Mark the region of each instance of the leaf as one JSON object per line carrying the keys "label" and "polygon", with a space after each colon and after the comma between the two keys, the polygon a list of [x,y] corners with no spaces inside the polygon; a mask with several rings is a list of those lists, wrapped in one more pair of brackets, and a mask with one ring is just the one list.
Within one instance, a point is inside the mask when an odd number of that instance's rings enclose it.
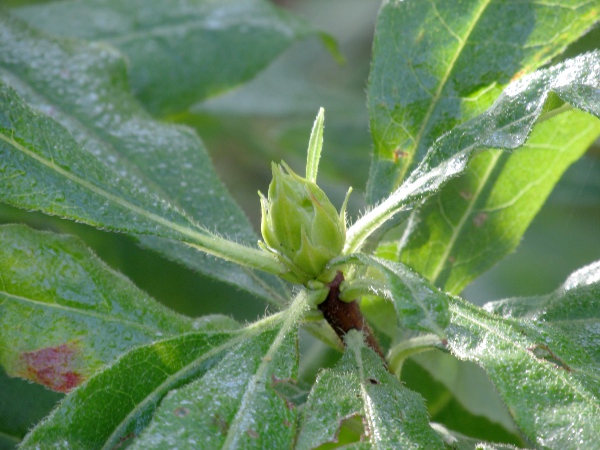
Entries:
{"label": "leaf", "polygon": [[[355,254],[341,261],[358,262],[372,268],[378,269],[383,275],[385,279],[384,283],[379,283],[370,279],[365,280],[367,290],[373,294],[392,302],[401,325],[409,329],[432,332],[445,338],[444,328],[448,325],[449,319],[448,303],[447,296],[441,292],[418,274],[403,264],[359,254]],[[348,289],[351,293],[353,286],[351,281]],[[345,291],[346,296],[350,293]]]}
{"label": "leaf", "polygon": [[[35,231],[20,225],[0,226],[0,341],[0,361],[10,375],[29,379],[56,391],[66,392],[77,386],[102,366],[116,358],[120,353],[163,337],[197,329],[192,320],[179,315],[159,304],[137,288],[127,279],[110,269],[76,238]],[[201,328],[210,328],[212,322],[208,321]]]}
{"label": "leaf", "polygon": [[92,41],[102,41],[114,46],[126,55],[129,62],[132,89],[136,95],[152,113],[162,115],[176,113],[199,101],[229,89],[252,78],[295,41],[309,35],[317,34],[316,30],[305,22],[263,0],[222,0],[218,1],[184,0],[170,0],[152,3],[142,0],[108,0],[75,0],[23,7],[15,10],[16,14],[37,28],[59,36],[80,38]]}
{"label": "leaf", "polygon": [[315,183],[317,182],[317,177],[323,142],[324,114],[324,109],[321,107],[314,122],[309,141],[307,154],[306,175],[306,179]]}
{"label": "leaf", "polygon": [[214,367],[201,378],[171,393],[162,403],[149,426],[131,448],[138,449],[173,447],[195,449],[202,445],[206,448],[290,448],[295,435],[297,408],[277,392],[276,388],[278,384],[297,379],[297,337],[295,331],[282,336],[277,329],[245,340],[235,347]]}
{"label": "leaf", "polygon": [[454,431],[451,431],[439,424],[434,424],[434,429],[440,433],[446,445],[454,450],[516,450],[519,448],[509,444],[499,444],[481,441],[483,440],[466,436]]}
{"label": "leaf", "polygon": [[439,351],[430,351],[410,356],[411,359],[428,372],[431,377],[442,384],[450,391],[452,395],[467,411],[475,416],[482,416],[503,427],[513,433],[517,432],[516,427],[497,392],[482,369],[474,363],[458,360],[450,354]]}
{"label": "leaf", "polygon": [[217,362],[220,353],[232,346],[232,334],[216,334],[191,333],[137,348],[125,354],[114,363],[90,379],[64,399],[52,413],[26,436],[20,447],[26,449],[47,446],[78,449],[111,448],[139,433],[147,423],[153,410],[168,391],[204,373]]}
{"label": "leaf", "polygon": [[14,449],[30,428],[50,412],[62,395],[48,390],[39,385],[35,385],[22,380],[8,377],[0,367],[0,449]]}
{"label": "leaf", "polygon": [[379,357],[362,343],[363,335],[352,330],[347,336],[348,350],[334,367],[322,371],[313,387],[302,415],[296,449],[311,449],[328,442],[336,442],[338,430],[343,420],[355,416],[362,416],[365,427],[364,446],[359,447],[364,449],[414,448],[440,449],[444,447],[440,438],[429,425],[426,409],[422,399],[419,395],[403,387],[401,383],[384,368]]}
{"label": "leaf", "polygon": [[456,127],[435,142],[419,165],[395,192],[360,218],[348,231],[344,253],[349,254],[357,251],[369,236],[399,212],[407,209],[433,194],[450,179],[463,172],[472,153],[477,150],[490,148],[515,149],[524,144],[537,121],[562,112],[552,107],[556,102],[552,100],[552,105],[545,105],[552,92],[563,101],[596,117],[600,116],[600,52],[596,51],[572,59],[550,68],[541,70],[520,79],[507,87],[492,106],[484,113]]}
{"label": "leaf", "polygon": [[580,157],[600,133],[600,122],[589,115],[578,111],[568,111],[536,126],[526,144],[512,153],[506,153],[495,150],[482,152],[474,157],[464,175],[451,181],[437,194],[428,199],[411,217],[410,225],[401,243],[394,243],[394,253],[401,256],[401,260],[447,292],[457,294],[471,281],[517,247],[523,234],[568,166]]}
{"label": "leaf", "polygon": [[[140,437],[140,448],[157,447],[160,438],[175,438],[178,448],[197,448],[199,442],[212,439],[233,443],[244,440],[260,447],[268,438],[293,439],[293,429],[283,424],[281,413],[294,424],[293,410],[288,410],[284,399],[277,396],[271,385],[278,379],[292,378],[297,373],[296,324],[307,307],[307,296],[300,293],[289,310],[266,318],[241,330],[225,333],[190,333],[133,349],[68,395],[52,414],[27,435],[21,447],[25,449],[51,445],[55,448],[76,449],[112,448]],[[211,404],[214,417],[204,416],[202,440],[191,441],[201,425],[196,422],[188,423],[186,418],[204,405],[204,414],[207,410],[206,401]],[[254,429],[252,423],[270,422],[273,417],[280,419],[269,425],[271,431],[278,430],[279,434],[271,436],[263,434],[261,429]],[[166,435],[153,435],[155,427],[165,427],[178,432]],[[184,396],[183,402],[171,409],[164,409],[180,396]],[[142,431],[150,423],[147,433]],[[188,427],[181,428],[182,422]]]}
{"label": "leaf", "polygon": [[490,106],[502,88],[511,81],[544,65],[594,24],[600,11],[597,3],[561,0],[550,3],[524,2],[495,2],[487,0],[472,0],[453,4],[437,0],[428,2],[414,1],[386,2],[379,13],[373,47],[373,58],[368,88],[368,101],[372,134],[375,147],[367,195],[370,204],[380,201],[396,189],[437,138],[458,124],[474,117]]}
{"label": "leaf", "polygon": [[558,449],[576,449],[598,439],[600,426],[600,386],[598,373],[600,373],[600,315],[597,299],[600,294],[600,263],[596,263],[573,274],[561,289],[548,296],[539,298],[534,301],[512,300],[490,303],[484,308],[506,314],[504,318],[457,299],[451,301],[452,321],[447,330],[449,347],[457,357],[473,361],[482,366],[498,390],[515,421],[527,437],[540,446]]}
{"label": "leaf", "polygon": [[253,254],[259,258],[263,255],[256,249],[238,246],[208,232],[214,230],[238,242],[255,245],[256,237],[248,221],[226,192],[213,170],[207,154],[197,136],[187,129],[153,121],[128,93],[124,60],[113,50],[102,45],[52,39],[31,30],[14,19],[2,15],[0,19],[0,72],[2,80],[8,81],[31,106],[26,105],[9,87],[0,87],[0,135],[2,200],[21,208],[35,209],[88,223],[100,227],[128,232],[155,235],[141,238],[143,243],[190,267],[241,287],[273,302],[284,303],[274,292],[284,290],[280,282],[260,277],[231,263],[217,262],[187,245],[155,237],[160,236],[197,244],[220,244],[240,250],[242,258]]}

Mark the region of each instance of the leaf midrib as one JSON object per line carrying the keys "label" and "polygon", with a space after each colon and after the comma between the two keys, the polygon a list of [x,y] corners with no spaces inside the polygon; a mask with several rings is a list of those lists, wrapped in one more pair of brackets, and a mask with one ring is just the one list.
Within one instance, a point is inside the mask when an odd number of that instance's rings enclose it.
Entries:
{"label": "leaf midrib", "polygon": [[[105,135],[98,133],[96,129],[72,114],[68,112],[58,103],[44,94],[28,80],[26,82],[21,78],[4,67],[5,74],[10,77],[10,85],[14,86],[18,85],[28,90],[29,95],[33,95],[49,105],[65,119],[73,123],[76,128],[87,136],[96,140],[104,147],[110,149],[110,153],[118,159],[120,164],[126,165],[130,175],[135,175],[156,193],[160,193],[174,206],[184,210],[183,206],[169,195],[160,185],[155,182],[143,172],[139,170],[137,165],[121,152],[107,139]],[[69,131],[60,119],[56,122],[64,127]],[[80,143],[73,137],[76,142]],[[149,117],[145,119],[151,120]]]}
{"label": "leaf midrib", "polygon": [[197,232],[167,220],[101,188],[90,182],[64,169],[53,162],[45,158],[30,150],[5,134],[3,129],[0,133],[0,139],[31,158],[70,181],[107,200],[161,225],[185,236],[190,237],[196,242],[203,242],[206,235]]}
{"label": "leaf midrib", "polygon": [[244,415],[257,391],[255,387],[259,385],[259,380],[261,380],[282,344],[287,334],[290,330],[300,319],[306,308],[307,293],[301,292],[298,297],[290,307],[287,313],[282,325],[276,337],[263,358],[259,366],[246,385],[250,388],[247,388],[243,396],[238,409],[229,427],[226,439],[220,449],[236,449],[236,441],[240,434],[239,429]]}
{"label": "leaf midrib", "polygon": [[447,244],[445,245],[444,250],[429,280],[435,285],[441,273],[458,238],[461,234],[464,226],[474,209],[484,188],[496,165],[499,160],[502,152],[498,151],[493,154],[489,164],[484,175],[480,180],[479,186],[471,198],[458,223],[454,227],[449,221],[448,224],[452,229],[452,234]]}
{"label": "leaf midrib", "polygon": [[135,405],[127,415],[115,428],[113,432],[102,447],[102,450],[109,450],[114,448],[119,442],[123,434],[125,429],[136,417],[141,412],[158,397],[167,392],[181,380],[187,377],[191,379],[193,373],[203,362],[237,344],[251,335],[255,334],[244,329],[236,336],[222,344],[214,347],[179,370],[170,375],[158,386],[154,389],[141,401]]}
{"label": "leaf midrib", "polygon": [[[444,335],[443,331],[441,330],[431,312],[428,308],[421,294],[414,288],[412,280],[405,281],[403,276],[389,267],[387,261],[374,258],[377,262],[394,276],[409,290],[412,295],[412,298],[418,306],[431,327],[435,328],[436,334],[440,336]],[[399,316],[402,316],[401,311],[396,310]],[[427,288],[434,296],[436,293]],[[392,299],[396,306],[396,302]]]}
{"label": "leaf midrib", "polygon": [[[466,45],[469,37],[475,28],[484,12],[492,1],[486,0],[482,2],[471,23],[463,35],[462,40],[459,40],[459,45],[448,66],[446,72],[442,78],[438,87],[422,121],[413,143],[412,150],[408,152],[409,156],[405,159],[406,163],[402,166],[401,171],[394,186],[394,190],[398,187],[400,183],[404,178],[415,157],[426,129],[433,113],[439,103],[443,92],[455,67],[455,65]],[[458,39],[459,37],[455,33],[451,33]],[[434,5],[434,9],[437,14],[437,10]],[[429,1],[433,4],[432,0]]]}
{"label": "leaf midrib", "polygon": [[[458,224],[454,227],[447,219],[446,221],[453,231],[450,239],[444,249],[443,255],[439,259],[431,279],[432,283],[436,283],[459,237],[464,231],[463,227],[470,216],[483,190],[484,190],[491,175],[501,160],[512,156],[500,150],[490,149],[487,151],[495,151],[490,160],[483,178],[479,179],[479,184],[476,191],[472,196],[467,203],[467,207],[462,214]],[[526,185],[520,187],[519,192],[508,201],[502,204],[497,205],[493,208],[484,208],[479,211],[489,213],[512,206],[533,187],[538,185],[551,175],[550,167],[545,173]],[[587,128],[571,138],[565,145],[564,148],[568,148],[595,126],[591,123]],[[520,148],[546,148],[545,146],[525,143]],[[446,291],[455,294],[457,293],[455,287],[446,285]],[[461,279],[454,286],[462,286]],[[548,148],[553,149],[560,153],[561,150],[548,146]],[[439,209],[441,214],[443,206],[440,204]],[[569,111],[567,109],[561,112]],[[554,161],[554,165],[558,162]],[[446,214],[442,214],[444,218]]]}
{"label": "leaf midrib", "polygon": [[[146,332],[153,333],[160,332],[162,333],[166,330],[158,328],[152,328],[145,324],[134,322],[109,314],[104,315],[93,311],[78,309],[70,306],[62,305],[58,303],[49,303],[34,299],[17,295],[4,291],[0,291],[0,296],[5,295],[8,299],[8,301],[13,301],[23,303],[27,305],[32,304],[42,309],[59,310],[65,311],[69,313],[82,316],[86,316],[108,322],[114,322],[126,325],[130,327],[139,329]],[[0,302],[0,306],[5,302]]]}
{"label": "leaf midrib", "polygon": [[[260,269],[273,273],[281,272],[281,264],[274,258],[259,250],[236,243],[206,232],[202,233],[170,221],[107,191],[59,166],[22,145],[7,135],[0,128],[0,140],[2,140],[27,156],[35,160],[66,179],[103,198],[150,221],[158,224],[182,236],[180,241],[191,245],[206,253],[247,266],[251,260],[253,264],[260,265]],[[135,233],[152,235],[170,238],[169,234],[129,231]],[[189,217],[183,216],[181,217],[191,221]],[[190,238],[189,242],[184,238]]]}
{"label": "leaf midrib", "polygon": [[[87,134],[92,136],[104,145],[112,149],[118,156],[119,160],[127,164],[129,169],[137,174],[137,176],[151,187],[155,193],[160,193],[167,199],[170,205],[174,207],[176,211],[184,211],[179,202],[166,193],[162,187],[149,179],[146,173],[139,171],[136,165],[131,162],[130,159],[118,152],[112,143],[108,142],[104,136],[97,133],[95,129],[87,124],[82,122],[71,114],[67,113],[53,101],[52,101],[32,86],[31,83],[22,83],[21,79],[5,69],[5,72],[9,74],[18,84],[25,84],[31,94],[40,97],[57,109],[63,116],[74,122]],[[271,297],[265,297],[279,307],[287,300],[279,294],[270,286],[266,283],[250,268],[241,265],[240,269],[261,286],[266,292],[270,293]],[[203,234],[194,232],[189,230],[188,235],[193,237],[194,242],[204,244],[200,246],[200,250],[218,257],[231,260],[218,251],[207,246],[207,242],[197,238]],[[25,147],[19,147],[15,141],[7,138],[0,133],[0,138],[22,151]],[[207,239],[220,240],[217,236],[207,234]],[[164,221],[164,224],[178,225],[169,221]],[[24,152],[30,156],[35,155],[34,151],[30,153]],[[227,240],[230,245],[239,245]],[[186,228],[182,228],[179,230],[174,230],[180,232]],[[46,167],[54,168],[46,163]],[[186,213],[185,217],[192,221]],[[147,213],[155,217],[161,217]],[[92,184],[86,182],[88,185],[93,186]],[[151,216],[146,217],[152,220]],[[147,210],[140,209],[142,212]],[[166,226],[173,229],[170,225]],[[37,160],[43,163],[41,159]],[[54,166],[56,169],[60,166]],[[253,250],[248,247],[249,251]]]}
{"label": "leaf midrib", "polygon": [[376,420],[374,410],[369,393],[368,392],[365,385],[365,377],[363,360],[361,352],[361,347],[354,345],[352,350],[354,354],[358,372],[358,380],[361,391],[361,397],[363,401],[363,412],[366,417],[368,426],[371,431],[369,443],[376,449],[380,448],[379,443],[374,441],[378,434],[374,432],[376,428]]}

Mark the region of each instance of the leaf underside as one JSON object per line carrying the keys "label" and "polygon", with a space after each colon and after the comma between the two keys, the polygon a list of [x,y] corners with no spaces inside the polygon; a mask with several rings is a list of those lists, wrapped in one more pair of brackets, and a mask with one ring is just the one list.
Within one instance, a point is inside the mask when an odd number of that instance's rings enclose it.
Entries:
{"label": "leaf underside", "polygon": [[596,51],[579,56],[547,69],[540,70],[513,83],[502,93],[491,107],[480,115],[456,127],[439,138],[431,147],[424,158],[398,189],[355,222],[348,230],[344,254],[354,253],[367,243],[371,235],[380,237],[376,232],[397,224],[395,217],[404,218],[400,213],[415,207],[440,190],[448,181],[464,172],[470,159],[476,151],[492,148],[511,150],[517,149],[525,143],[539,120],[550,119],[564,110],[564,103],[600,118],[600,52]]}
{"label": "leaf underside", "polygon": [[[600,112],[600,52],[590,53],[525,77],[510,85],[486,112],[503,85],[545,63],[592,24],[599,8],[592,2],[512,3],[481,0],[451,5],[435,0],[428,2],[385,2],[379,17],[368,93],[375,152],[368,192],[370,202],[383,201],[349,230],[348,258],[378,268],[387,282],[385,291],[373,292],[392,301],[397,314],[392,319],[407,328],[447,335],[447,347],[456,357],[477,363],[487,372],[519,428],[536,445],[569,450],[598,440],[600,339],[600,263],[574,273],[560,289],[548,296],[492,302],[482,309],[443,293],[399,262],[354,255],[370,234],[400,211],[431,197],[411,217],[404,239],[379,248],[378,255],[409,263],[431,280],[453,293],[512,249],[563,170],[597,137]],[[333,368],[321,372],[302,411],[277,388],[298,380],[297,324],[311,300],[304,290],[288,310],[242,328],[223,317],[196,323],[166,310],[98,260],[78,240],[13,225],[0,227],[0,361],[10,375],[25,377],[61,392],[73,391],[24,440],[21,448],[199,448],[311,448],[335,442],[345,422],[361,419],[364,432],[346,448],[473,448],[474,440],[430,425],[423,399],[402,386],[355,331],[346,336],[347,351]],[[0,201],[136,235],[143,244],[186,265],[232,283],[281,306],[289,299],[285,286],[273,278],[200,254],[186,243],[204,246],[225,240],[212,231],[249,247],[257,240],[249,224],[217,178],[202,143],[191,130],[154,121],[130,95],[124,57],[104,43],[52,38],[4,14],[0,19]],[[110,42],[131,58],[133,89],[153,112],[168,113],[248,79],[293,40],[312,31],[261,1],[241,2],[164,2],[158,15],[172,13],[178,24],[189,16],[184,32],[152,25],[157,18],[144,17],[145,1],[64,1],[18,10],[22,17],[66,35]],[[204,55],[206,62],[233,43],[256,59],[238,57],[229,77],[206,71],[206,79],[187,73],[183,64],[170,80],[163,72],[177,56],[188,59],[202,38],[219,44]],[[100,12],[141,19],[121,26],[120,33],[84,21]],[[232,23],[215,22],[215,16],[232,9]],[[145,41],[160,47],[160,51],[138,50]],[[57,20],[40,19],[46,7]],[[194,16],[185,8],[205,4]],[[514,149],[526,146],[510,154],[489,148]],[[73,22],[65,11],[83,14]],[[466,170],[466,177],[449,180]]]}

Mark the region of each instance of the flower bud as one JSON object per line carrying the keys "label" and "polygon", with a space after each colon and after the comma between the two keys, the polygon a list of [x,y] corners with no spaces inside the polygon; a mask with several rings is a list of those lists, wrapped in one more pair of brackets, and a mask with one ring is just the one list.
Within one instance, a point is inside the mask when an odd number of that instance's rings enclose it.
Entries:
{"label": "flower bud", "polygon": [[340,254],[344,246],[346,233],[345,214],[346,201],[339,214],[326,195],[315,183],[299,176],[283,163],[279,165],[272,163],[273,178],[268,191],[268,199],[261,194],[261,207],[262,213],[261,230],[266,249],[276,254],[281,261],[289,268],[290,272],[286,278],[304,284],[319,277],[330,260]]}

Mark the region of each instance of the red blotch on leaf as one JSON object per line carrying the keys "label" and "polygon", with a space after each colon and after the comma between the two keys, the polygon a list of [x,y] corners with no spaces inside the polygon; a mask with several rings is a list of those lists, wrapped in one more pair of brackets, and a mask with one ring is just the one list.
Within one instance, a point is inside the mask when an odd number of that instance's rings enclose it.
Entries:
{"label": "red blotch on leaf", "polygon": [[83,382],[84,378],[76,369],[76,360],[79,355],[80,351],[75,343],[67,343],[54,347],[49,347],[22,353],[20,358],[24,365],[22,376],[35,382],[41,384],[54,391],[66,393],[76,387]]}

